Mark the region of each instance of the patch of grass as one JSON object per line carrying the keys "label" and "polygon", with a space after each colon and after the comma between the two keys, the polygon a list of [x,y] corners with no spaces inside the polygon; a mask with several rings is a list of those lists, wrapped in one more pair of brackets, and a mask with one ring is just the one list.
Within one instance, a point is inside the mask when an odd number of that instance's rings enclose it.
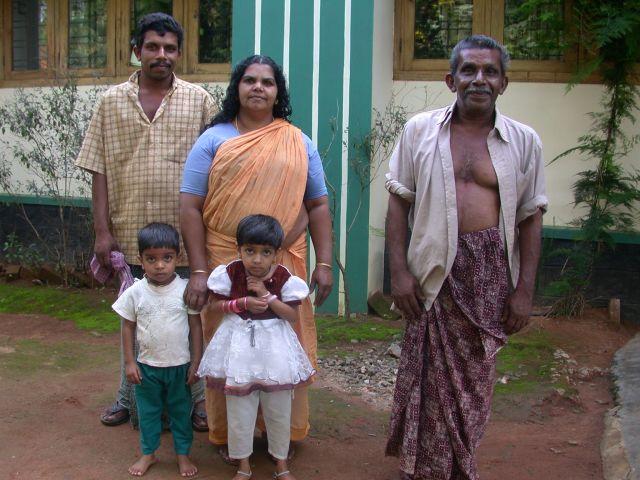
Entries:
{"label": "patch of grass", "polygon": [[320,347],[325,349],[341,343],[350,342],[351,340],[364,341],[389,341],[401,334],[401,327],[387,326],[386,324],[365,319],[355,319],[347,321],[341,317],[333,316],[316,316],[316,321],[318,336],[318,343]]}
{"label": "patch of grass", "polygon": [[54,373],[63,373],[96,367],[104,363],[107,358],[113,358],[117,351],[117,347],[106,345],[91,345],[68,342],[48,343],[30,339],[23,339],[11,344],[7,342],[0,357],[0,370],[4,374],[13,378],[21,378],[39,373],[49,374]]}
{"label": "patch of grass", "polygon": [[29,287],[7,284],[0,284],[0,313],[44,314],[64,320],[72,320],[78,328],[106,333],[119,331],[120,325],[118,317],[111,308],[111,303],[105,299],[99,299],[93,292],[44,286],[37,286]]}
{"label": "patch of grass", "polygon": [[524,335],[512,336],[507,344],[498,354],[496,370],[498,379],[505,374],[510,378],[506,384],[497,383],[495,389],[495,395],[523,394],[533,392],[550,383],[551,378],[550,371],[555,362],[553,355],[555,348],[548,333],[540,331],[533,331]]}

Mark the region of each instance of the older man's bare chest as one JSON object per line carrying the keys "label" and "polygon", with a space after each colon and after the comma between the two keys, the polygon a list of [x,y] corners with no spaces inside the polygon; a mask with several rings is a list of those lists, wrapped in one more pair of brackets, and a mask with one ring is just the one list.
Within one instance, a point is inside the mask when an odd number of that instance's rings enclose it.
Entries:
{"label": "older man's bare chest", "polygon": [[459,229],[461,233],[489,228],[498,224],[500,206],[497,177],[491,159],[487,145],[487,139],[488,131],[469,131],[452,124],[451,129],[451,137],[450,142],[456,187],[456,194]]}

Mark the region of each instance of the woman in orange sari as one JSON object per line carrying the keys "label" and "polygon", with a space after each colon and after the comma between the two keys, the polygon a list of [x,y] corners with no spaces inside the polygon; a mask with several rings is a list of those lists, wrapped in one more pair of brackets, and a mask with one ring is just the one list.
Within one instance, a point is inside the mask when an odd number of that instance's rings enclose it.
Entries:
{"label": "woman in orange sari", "polygon": [[[256,55],[243,60],[233,70],[221,111],[195,144],[186,162],[180,198],[181,229],[192,273],[184,297],[190,308],[198,309],[204,307],[207,297],[206,283],[210,270],[238,258],[235,236],[237,224],[244,217],[251,214],[265,214],[277,218],[285,232],[285,239],[278,261],[298,277],[306,278],[306,231],[308,225],[316,256],[316,263],[310,279],[311,290],[316,289],[315,305],[321,305],[332,289],[332,242],[328,200],[321,160],[315,147],[308,138],[288,121],[291,111],[284,75],[278,65],[269,57]],[[220,454],[228,461],[225,396],[217,390],[207,388],[207,409],[210,442],[220,446]],[[308,297],[301,307],[301,320],[294,328],[312,364],[315,368],[317,340],[312,306]],[[295,390],[291,419],[291,442],[303,440],[309,431],[307,387],[300,387]],[[211,338],[221,318],[205,307],[203,311],[205,341]]]}

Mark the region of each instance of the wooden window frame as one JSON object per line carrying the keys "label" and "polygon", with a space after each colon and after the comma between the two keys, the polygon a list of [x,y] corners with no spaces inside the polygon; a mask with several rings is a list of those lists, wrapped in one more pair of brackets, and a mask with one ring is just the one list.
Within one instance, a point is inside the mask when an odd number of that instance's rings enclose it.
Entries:
{"label": "wooden window frame", "polygon": [[[107,61],[104,68],[68,68],[69,34],[69,0],[47,0],[49,18],[47,29],[48,68],[43,70],[15,71],[11,69],[13,52],[11,12],[11,1],[3,1],[0,7],[0,26],[2,30],[0,37],[0,88],[43,86],[49,86],[63,83],[69,76],[73,76],[80,85],[112,84],[124,81],[138,68],[130,64],[131,51],[130,42],[131,0],[107,0]],[[185,34],[180,60],[175,71],[179,77],[191,82],[222,82],[228,80],[231,69],[230,63],[218,64],[198,63],[199,25],[199,0],[173,0],[173,16],[183,26]]]}
{"label": "wooden window frame", "polygon": [[3,1],[0,10],[3,42],[2,49],[0,52],[3,56],[2,69],[5,79],[15,81],[21,84],[34,80],[45,78],[52,78],[55,74],[56,66],[58,62],[59,46],[56,41],[52,41],[55,32],[58,26],[57,21],[59,17],[58,11],[61,0],[47,0],[47,11],[48,15],[47,30],[47,58],[48,68],[40,70],[12,70],[13,61],[12,22],[12,1]]}
{"label": "wooden window frame", "polygon": [[[394,31],[394,80],[443,80],[445,75],[449,72],[449,59],[414,59],[415,0],[395,0]],[[566,83],[571,77],[578,59],[577,51],[570,49],[565,52],[564,60],[511,60],[508,75],[510,81],[543,82],[553,83],[558,82]],[[504,0],[473,0],[472,34],[487,34],[502,43],[504,30]],[[566,16],[572,12],[568,1],[564,11]]]}
{"label": "wooden window frame", "polygon": [[186,22],[185,33],[185,37],[194,39],[196,40],[186,43],[183,52],[183,60],[191,77],[195,81],[228,81],[231,71],[231,63],[222,64],[216,63],[199,63],[199,0],[184,0],[184,16],[190,20]]}
{"label": "wooden window frame", "polygon": [[106,65],[101,68],[68,68],[69,36],[70,29],[69,20],[69,6],[70,0],[56,0],[60,3],[59,10],[59,17],[58,22],[60,35],[56,39],[59,46],[59,55],[57,59],[57,65],[60,71],[78,78],[87,77],[92,78],[113,77],[115,73],[115,64],[116,46],[115,42],[116,28],[116,0],[106,0],[106,14],[107,18],[106,33],[106,41],[107,45],[106,58]]}

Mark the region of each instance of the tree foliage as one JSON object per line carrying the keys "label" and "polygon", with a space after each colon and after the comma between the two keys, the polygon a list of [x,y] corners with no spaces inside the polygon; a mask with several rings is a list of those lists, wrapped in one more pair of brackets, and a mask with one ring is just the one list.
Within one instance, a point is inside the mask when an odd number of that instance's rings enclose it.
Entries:
{"label": "tree foliage", "polygon": [[559,279],[548,286],[547,293],[559,294],[561,298],[553,307],[552,314],[565,315],[579,315],[586,304],[585,293],[590,281],[595,261],[605,248],[612,248],[616,245],[611,232],[632,230],[637,214],[637,203],[640,199],[640,174],[636,171],[624,170],[620,160],[627,156],[640,141],[640,134],[628,135],[623,128],[626,123],[635,124],[639,97],[634,68],[640,60],[640,1],[605,0],[597,3],[586,0],[575,0],[573,13],[576,30],[573,42],[585,52],[588,59],[580,65],[569,89],[593,75],[599,75],[603,84],[602,111],[589,113],[593,123],[589,132],[579,137],[577,145],[560,154],[554,161],[572,154],[579,154],[582,159],[593,162],[595,166],[579,173],[573,186],[575,206],[587,212],[573,223],[581,230],[574,248],[556,251],[567,259]]}
{"label": "tree foliage", "polygon": [[[53,200],[58,210],[54,228],[56,240],[52,241],[44,232],[45,226],[33,221],[22,204],[21,213],[38,240],[47,260],[54,262],[66,283],[68,272],[77,264],[69,247],[71,222],[76,197],[89,195],[89,175],[73,165],[78,153],[100,89],[94,88],[86,94],[80,93],[74,79],[68,79],[63,85],[29,90],[18,89],[10,101],[0,107],[0,177],[0,187],[12,194],[27,193],[34,196]],[[15,179],[10,166],[14,161],[26,171],[26,180]]]}

